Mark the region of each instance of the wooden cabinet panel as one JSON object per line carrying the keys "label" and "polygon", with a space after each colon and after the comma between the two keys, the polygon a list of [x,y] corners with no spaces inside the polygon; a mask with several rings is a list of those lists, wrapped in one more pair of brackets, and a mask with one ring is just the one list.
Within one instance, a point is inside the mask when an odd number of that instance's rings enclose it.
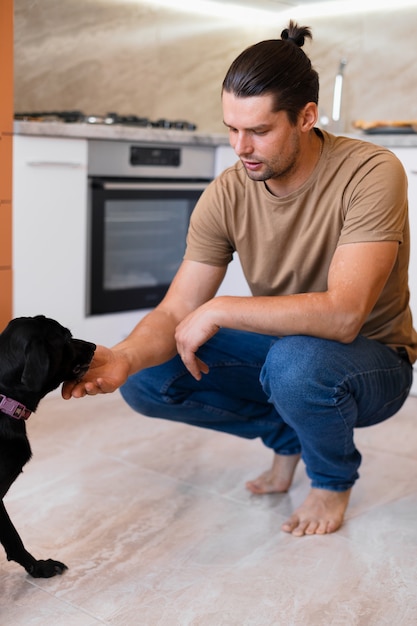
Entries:
{"label": "wooden cabinet panel", "polygon": [[13,0],[1,0],[0,5],[0,80],[1,88],[0,111],[0,129],[1,133],[11,133],[13,128]]}
{"label": "wooden cabinet panel", "polygon": [[12,143],[13,121],[13,0],[0,0],[0,83],[1,87],[0,110],[0,295],[0,331],[4,328],[12,316],[12,272],[11,268],[12,258],[12,229],[11,225],[12,219]]}
{"label": "wooden cabinet panel", "polygon": [[1,163],[0,171],[0,201],[3,202],[11,203],[12,191],[12,141],[13,143],[12,133],[7,133],[1,130],[0,139],[0,165]]}
{"label": "wooden cabinet panel", "polygon": [[10,268],[12,261],[12,234],[11,225],[12,221],[11,217],[12,213],[12,135],[1,132],[0,135],[0,269],[6,267]]}
{"label": "wooden cabinet panel", "polygon": [[[12,288],[12,273],[11,269],[4,269],[0,271],[0,294],[2,294],[0,298],[0,333],[10,320],[12,316],[12,302],[11,298]],[[10,297],[4,297],[4,294],[10,294]]]}
{"label": "wooden cabinet panel", "polygon": [[9,268],[11,267],[12,251],[12,210],[11,203],[7,203],[0,201],[0,269]]}
{"label": "wooden cabinet panel", "polygon": [[0,326],[2,330],[12,316],[12,272],[11,268],[12,258],[12,233],[11,229],[12,215],[12,143],[13,121],[13,0],[0,0],[0,83],[1,87],[0,110],[0,295]]}

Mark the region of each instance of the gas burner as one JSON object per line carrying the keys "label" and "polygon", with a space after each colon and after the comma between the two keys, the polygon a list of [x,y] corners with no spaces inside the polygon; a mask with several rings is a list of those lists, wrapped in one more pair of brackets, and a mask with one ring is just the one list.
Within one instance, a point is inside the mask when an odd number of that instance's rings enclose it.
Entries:
{"label": "gas burner", "polygon": [[[120,115],[116,113],[111,112],[104,116],[104,124],[113,124],[134,126],[143,127],[149,127],[152,125],[150,120],[145,117],[139,117],[135,115]],[[87,118],[87,122],[89,121]]]}
{"label": "gas burner", "polygon": [[197,128],[195,124],[184,120],[168,120],[163,118],[153,121],[146,117],[141,117],[134,115],[121,115],[111,112],[104,115],[85,115],[82,111],[75,110],[73,111],[46,111],[15,113],[15,120],[48,122],[55,121],[60,121],[66,123],[81,123],[105,125],[116,125],[131,126],[145,128],[152,128],[171,129],[193,131]]}
{"label": "gas burner", "polygon": [[85,115],[80,111],[75,110],[71,111],[40,111],[19,113],[15,113],[14,117],[16,120],[31,121],[60,121],[70,123],[83,122]]}
{"label": "gas burner", "polygon": [[196,130],[196,125],[187,121],[180,120],[174,121],[164,119],[160,119],[156,121],[151,123],[152,126],[158,128],[174,129],[181,130],[189,130],[191,131]]}

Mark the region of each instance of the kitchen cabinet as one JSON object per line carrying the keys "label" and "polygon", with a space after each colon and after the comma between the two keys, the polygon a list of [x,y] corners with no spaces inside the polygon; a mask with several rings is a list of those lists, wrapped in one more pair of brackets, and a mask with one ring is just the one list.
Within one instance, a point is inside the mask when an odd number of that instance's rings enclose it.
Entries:
{"label": "kitchen cabinet", "polygon": [[55,318],[64,324],[71,326],[83,313],[84,298],[80,298],[80,289],[84,290],[86,248],[87,140],[20,136],[14,136],[14,167],[13,256],[14,277],[13,316],[44,314]]}
{"label": "kitchen cabinet", "polygon": [[393,148],[392,150],[401,161],[406,171],[408,180],[409,216],[411,239],[410,261],[409,270],[410,298],[411,308],[414,314],[414,323],[417,324],[417,148]]}
{"label": "kitchen cabinet", "polygon": [[[391,148],[392,152],[400,159],[407,173],[408,181],[409,215],[411,244],[410,249],[409,277],[410,295],[410,304],[413,315],[414,327],[417,328],[417,147],[407,147],[403,148]],[[414,366],[414,381],[412,389],[412,394],[417,396],[417,362]]]}
{"label": "kitchen cabinet", "polygon": [[[233,260],[228,267],[226,275],[216,295],[250,296],[250,290],[247,284],[237,253],[235,253]],[[224,145],[220,145],[216,148],[215,157],[215,168],[214,175],[216,176],[239,160],[236,154],[229,144]]]}
{"label": "kitchen cabinet", "polygon": [[235,152],[231,146],[227,144],[223,145],[219,145],[216,149],[215,154],[215,176],[221,173],[226,168],[231,166],[239,160]]}

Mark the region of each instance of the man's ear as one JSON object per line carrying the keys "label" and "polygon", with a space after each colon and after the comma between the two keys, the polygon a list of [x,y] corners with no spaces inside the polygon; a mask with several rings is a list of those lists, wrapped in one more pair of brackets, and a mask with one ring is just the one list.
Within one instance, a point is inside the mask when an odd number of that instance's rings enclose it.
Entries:
{"label": "man's ear", "polygon": [[316,103],[312,102],[308,102],[300,112],[299,122],[301,126],[301,130],[305,132],[309,131],[316,125],[318,118],[318,107]]}

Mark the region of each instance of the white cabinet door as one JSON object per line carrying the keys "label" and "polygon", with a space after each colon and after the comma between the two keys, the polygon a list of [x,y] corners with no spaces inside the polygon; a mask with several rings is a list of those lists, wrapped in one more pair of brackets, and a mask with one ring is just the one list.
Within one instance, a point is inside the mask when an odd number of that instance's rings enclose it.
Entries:
{"label": "white cabinet door", "polygon": [[[411,244],[410,249],[409,279],[410,293],[410,304],[413,316],[414,326],[417,329],[417,148],[397,148],[392,150],[402,162],[406,171],[408,179],[409,215]],[[414,366],[414,383],[411,391],[413,395],[417,395],[417,363]]]}
{"label": "white cabinet door", "polygon": [[411,243],[409,272],[410,296],[411,308],[413,312],[414,321],[417,325],[417,148],[398,148],[393,151],[401,161],[406,171],[408,179],[409,215]]}
{"label": "white cabinet door", "polygon": [[86,264],[87,204],[87,141],[82,139],[65,139],[18,135],[14,137],[13,240],[13,316],[20,316],[42,314],[56,318],[62,323],[70,326],[84,314]]}
{"label": "white cabinet door", "polygon": [[[218,295],[230,295],[243,296],[250,295],[250,291],[248,285],[244,276],[238,255],[235,252],[233,260],[228,267],[226,275],[218,291]],[[238,161],[238,157],[230,145],[221,145],[216,147],[215,158],[215,177],[225,169]]]}
{"label": "white cabinet door", "polygon": [[215,177],[219,174],[225,169],[238,161],[238,157],[230,145],[220,145],[216,147],[215,156]]}

